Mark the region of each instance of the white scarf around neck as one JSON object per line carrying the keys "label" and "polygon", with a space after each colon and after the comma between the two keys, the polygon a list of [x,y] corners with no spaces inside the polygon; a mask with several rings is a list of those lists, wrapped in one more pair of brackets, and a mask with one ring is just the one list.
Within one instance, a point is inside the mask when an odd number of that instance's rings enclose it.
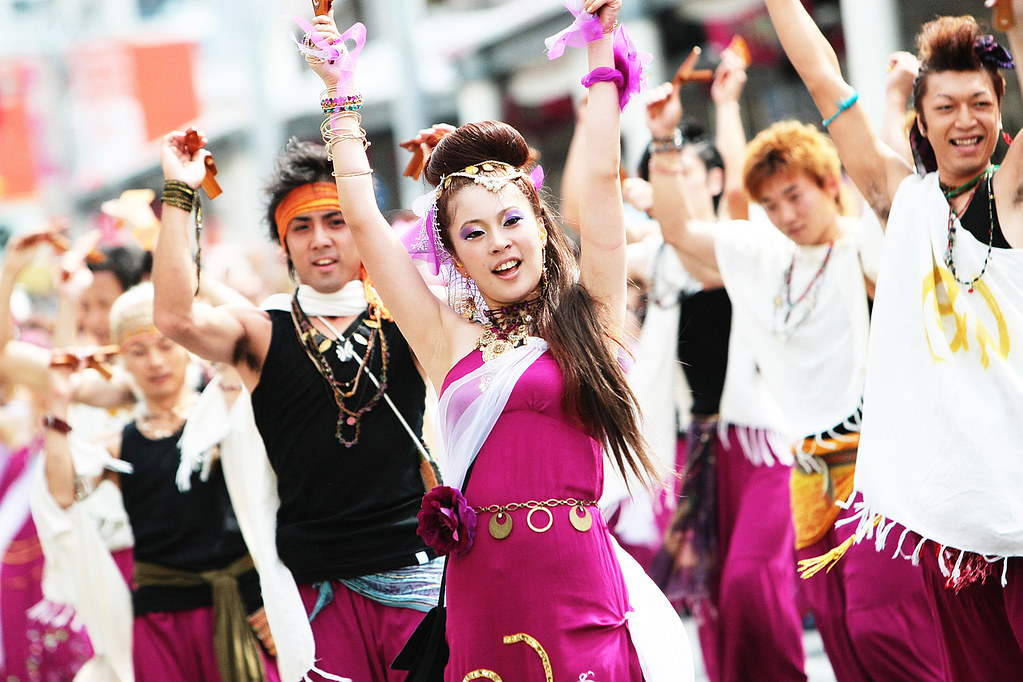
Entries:
{"label": "white scarf around neck", "polygon": [[[360,314],[367,308],[363,280],[355,279],[345,284],[340,290],[330,293],[321,292],[306,284],[301,284],[297,291],[300,305],[307,316],[342,317],[349,317]],[[268,297],[260,306],[263,310],[291,311],[292,294],[278,293]]]}

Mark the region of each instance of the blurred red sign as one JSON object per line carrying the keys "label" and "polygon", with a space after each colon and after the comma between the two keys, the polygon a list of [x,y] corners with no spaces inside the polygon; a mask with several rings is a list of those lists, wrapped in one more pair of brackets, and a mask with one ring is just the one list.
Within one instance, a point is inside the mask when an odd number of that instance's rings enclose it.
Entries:
{"label": "blurred red sign", "polygon": [[0,151],[0,199],[24,198],[33,194],[37,188],[38,180],[33,149],[32,118],[29,105],[32,87],[37,72],[30,62],[21,60],[0,61]]}

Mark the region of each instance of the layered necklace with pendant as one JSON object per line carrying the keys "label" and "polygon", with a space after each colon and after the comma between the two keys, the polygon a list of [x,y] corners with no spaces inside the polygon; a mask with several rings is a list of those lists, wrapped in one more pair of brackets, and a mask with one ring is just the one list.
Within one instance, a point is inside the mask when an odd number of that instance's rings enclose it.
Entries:
{"label": "layered necklace with pendant", "polygon": [[[300,342],[309,357],[330,388],[339,412],[335,435],[340,444],[350,448],[358,443],[362,417],[380,401],[386,392],[389,354],[386,337],[382,330],[379,318],[371,314],[347,338],[322,317],[317,318],[337,337],[332,340],[316,328],[302,309],[296,295],[292,303],[292,315]],[[358,363],[353,376],[345,381],[339,379],[326,355],[333,344],[336,358],[345,366],[353,361]],[[360,395],[366,393],[359,390],[365,375],[376,389],[360,404]],[[374,348],[378,349],[380,361],[380,377],[376,377],[370,370]],[[364,335],[363,329],[368,330],[368,336]]]}
{"label": "layered necklace with pendant", "polygon": [[[981,173],[965,183],[956,187],[948,187],[940,185],[943,194],[949,205],[947,244],[944,260],[946,266],[956,282],[963,286],[967,287],[968,293],[973,293],[975,283],[980,280],[987,269],[993,248],[994,234],[994,208],[992,175],[999,166],[991,165]],[[953,253],[958,222],[961,226],[960,215],[954,210],[953,199],[968,192],[975,193],[981,182],[986,179],[987,188],[989,221],[989,229],[987,251],[981,268],[976,276],[968,280],[960,279],[956,269]],[[964,206],[963,213],[973,200],[972,194]]]}
{"label": "layered necklace with pendant", "polygon": [[517,303],[494,310],[485,311],[488,320],[484,323],[484,331],[477,341],[475,347],[482,352],[485,363],[514,348],[525,345],[529,333],[535,322],[535,313],[541,303],[539,298]]}
{"label": "layered necklace with pendant", "polygon": [[805,321],[815,308],[821,286],[823,274],[833,251],[834,241],[828,243],[824,258],[802,293],[793,301],[792,294],[792,278],[799,250],[798,246],[793,252],[792,260],[784,273],[778,295],[774,298],[774,313],[772,323],[772,331],[775,336],[783,340],[788,340],[792,335]]}
{"label": "layered necklace with pendant", "polygon": [[173,436],[181,429],[198,398],[198,394],[193,391],[189,391],[169,410],[157,413],[152,411],[146,403],[140,403],[135,420],[137,428],[147,438],[151,440],[162,440]]}

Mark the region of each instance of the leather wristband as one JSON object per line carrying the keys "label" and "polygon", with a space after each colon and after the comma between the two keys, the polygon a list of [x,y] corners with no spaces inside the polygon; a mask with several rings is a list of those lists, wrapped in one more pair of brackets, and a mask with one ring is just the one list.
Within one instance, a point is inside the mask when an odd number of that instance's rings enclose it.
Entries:
{"label": "leather wristband", "polygon": [[62,418],[52,414],[45,414],[42,419],[42,424],[45,428],[53,430],[63,434],[68,434],[72,429],[69,423]]}

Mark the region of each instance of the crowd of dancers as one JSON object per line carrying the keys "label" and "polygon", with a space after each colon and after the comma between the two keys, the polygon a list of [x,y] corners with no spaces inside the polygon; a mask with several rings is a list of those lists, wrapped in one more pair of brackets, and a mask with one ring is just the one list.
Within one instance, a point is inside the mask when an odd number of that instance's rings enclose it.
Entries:
{"label": "crowd of dancers", "polygon": [[[803,628],[812,621],[838,681],[1023,680],[1023,458],[1023,360],[1015,346],[1023,330],[1023,150],[1001,129],[1005,76],[1023,45],[1023,2],[1000,1],[1008,50],[972,16],[939,17],[920,28],[915,51],[891,55],[884,124],[875,132],[833,49],[799,0],[765,0],[777,37],[821,112],[820,126],[779,120],[747,140],[740,108],[749,56],[739,39],[723,51],[711,85],[714,137],[684,117],[680,97],[692,64],[665,85],[643,87],[643,58],[619,18],[620,0],[585,0],[546,48],[551,60],[572,48],[586,51],[585,93],[560,187],[550,188],[527,138],[500,120],[432,126],[403,143],[429,190],[412,208],[418,219],[392,226],[379,207],[357,87],[364,26],[340,30],[323,2],[298,48],[323,84],[321,142],[290,140],[265,187],[267,238],[285,258],[292,285],[257,298],[214,278],[192,248],[202,222],[201,195],[216,187],[206,138],[189,128],[163,137],[159,234],[152,243],[103,244],[93,232],[69,242],[59,221],[11,238],[0,273],[2,409],[0,413],[0,675],[6,681],[383,680],[692,680],[697,672],[682,618],[692,618],[709,680],[806,680]],[[26,268],[53,254],[56,314],[20,310],[17,299]],[[636,174],[621,172],[621,112],[629,104],[645,108],[651,141]]]}

